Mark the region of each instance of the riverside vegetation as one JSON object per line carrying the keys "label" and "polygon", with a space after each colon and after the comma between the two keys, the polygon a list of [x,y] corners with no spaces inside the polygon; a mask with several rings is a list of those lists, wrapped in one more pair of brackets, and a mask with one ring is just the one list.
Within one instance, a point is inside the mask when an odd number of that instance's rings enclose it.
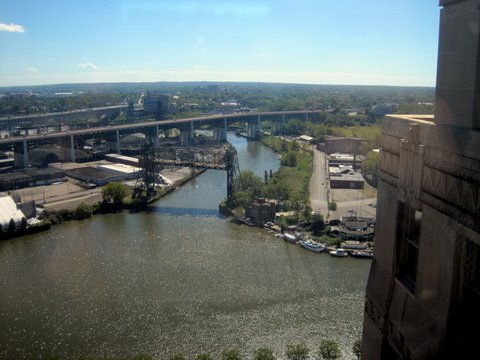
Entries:
{"label": "riverside vegetation", "polygon": [[[304,343],[287,344],[286,349],[284,354],[287,360],[337,360],[342,358],[342,352],[337,342],[334,340],[327,339],[320,342],[317,351],[312,353],[310,348]],[[208,352],[201,353],[192,358],[188,358],[184,355],[180,353],[176,353],[167,358],[169,360],[185,360],[189,359],[196,360],[241,360],[245,359],[262,360],[275,360],[278,358],[271,349],[267,347],[262,347],[255,350],[251,356],[246,356],[237,348],[224,350],[219,356],[214,356]],[[361,358],[361,340],[356,340],[352,347],[352,351],[357,360]],[[132,360],[152,360],[155,358],[147,354],[140,354],[133,357]],[[59,360],[62,358],[56,355],[52,355],[47,359],[52,360]],[[80,356],[78,359],[89,359]],[[112,360],[116,358],[108,357],[108,359]]]}

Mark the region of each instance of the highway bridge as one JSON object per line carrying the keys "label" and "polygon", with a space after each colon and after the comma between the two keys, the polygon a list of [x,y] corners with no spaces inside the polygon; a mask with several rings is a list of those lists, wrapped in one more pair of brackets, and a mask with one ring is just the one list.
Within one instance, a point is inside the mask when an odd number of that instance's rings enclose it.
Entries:
{"label": "highway bridge", "polygon": [[181,130],[181,145],[188,145],[193,137],[195,125],[212,125],[214,138],[218,141],[226,141],[228,122],[246,121],[247,138],[256,138],[260,130],[262,117],[272,119],[280,126],[291,117],[301,117],[308,121],[309,117],[319,112],[303,110],[303,111],[246,112],[242,113],[208,115],[188,118],[168,120],[150,120],[126,124],[76,129],[43,134],[17,136],[0,139],[0,148],[13,147],[15,155],[15,165],[28,167],[28,149],[34,147],[35,143],[44,143],[58,140],[62,142],[62,146],[65,150],[64,161],[75,161],[75,137],[95,136],[103,134],[112,139],[117,153],[120,153],[120,133],[144,132],[153,139],[154,143],[158,145],[160,129],[177,128]]}
{"label": "highway bridge", "polygon": [[111,105],[113,106],[108,106],[92,108],[50,113],[25,115],[0,117],[0,130],[6,130],[18,127],[29,127],[46,126],[49,121],[59,119],[65,122],[75,121],[86,117],[84,116],[107,116],[121,111],[127,109],[128,105]]}

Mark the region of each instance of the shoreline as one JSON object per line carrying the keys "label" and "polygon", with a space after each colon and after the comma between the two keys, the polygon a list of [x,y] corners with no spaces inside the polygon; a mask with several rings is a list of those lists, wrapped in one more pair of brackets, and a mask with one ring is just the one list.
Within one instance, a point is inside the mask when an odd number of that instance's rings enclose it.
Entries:
{"label": "shoreline", "polygon": [[[4,241],[49,230],[53,226],[68,221],[78,221],[90,218],[94,216],[112,212],[115,210],[109,209],[106,211],[92,212],[90,216],[80,219],[76,219],[72,216],[64,217],[60,215],[66,213],[71,214],[82,203],[92,207],[96,206],[100,207],[102,202],[101,195],[101,191],[102,187],[98,187],[96,191],[89,194],[82,194],[61,200],[53,201],[50,203],[45,203],[40,206],[46,212],[52,214],[38,224],[28,226],[20,232],[11,234],[1,234],[5,236],[0,236],[0,241]],[[184,167],[176,170],[189,169],[189,174],[184,174],[165,189],[161,189],[157,195],[149,199],[144,209],[140,208],[136,209],[129,204],[123,203],[121,208],[116,210],[121,211],[125,210],[134,211],[138,211],[147,210],[150,205],[179,188],[188,182],[207,171],[207,169],[200,169],[196,170]],[[67,205],[60,208],[52,208],[50,204],[58,204],[60,203]],[[52,221],[51,216],[56,217],[57,221]],[[85,202],[84,199],[91,200],[95,199],[95,201]]]}

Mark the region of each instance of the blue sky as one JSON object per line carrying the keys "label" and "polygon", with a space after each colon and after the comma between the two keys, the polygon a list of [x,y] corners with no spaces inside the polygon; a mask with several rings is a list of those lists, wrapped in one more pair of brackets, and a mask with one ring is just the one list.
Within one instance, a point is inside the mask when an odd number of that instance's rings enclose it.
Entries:
{"label": "blue sky", "polygon": [[439,9],[437,0],[215,0],[78,0],[0,0],[0,86],[66,83],[137,81],[253,81],[325,84],[349,84],[435,86]]}

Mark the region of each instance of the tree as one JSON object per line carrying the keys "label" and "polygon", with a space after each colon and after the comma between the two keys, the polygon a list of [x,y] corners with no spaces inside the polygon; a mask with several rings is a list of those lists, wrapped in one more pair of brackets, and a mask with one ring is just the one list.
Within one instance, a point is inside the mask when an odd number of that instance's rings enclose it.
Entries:
{"label": "tree", "polygon": [[330,360],[335,360],[340,358],[341,354],[341,352],[339,346],[337,342],[333,340],[322,340],[319,348],[318,355],[321,359]]}
{"label": "tree", "polygon": [[76,220],[81,220],[86,219],[91,217],[92,213],[92,208],[88,205],[84,203],[80,203],[73,212],[73,218]]}
{"label": "tree", "polygon": [[301,343],[297,344],[287,344],[287,349],[285,354],[288,360],[304,360],[308,359],[308,357],[310,350],[305,343]]}
{"label": "tree", "polygon": [[316,234],[320,233],[323,229],[324,231],[325,225],[324,220],[322,215],[318,213],[315,213],[312,218],[312,222],[310,228],[313,233]]}
{"label": "tree", "polygon": [[264,172],[264,183],[267,184],[268,180],[268,173],[266,169]]}
{"label": "tree", "polygon": [[353,352],[355,356],[359,359],[361,358],[361,351],[362,341],[361,339],[357,339],[354,343],[352,347]]}
{"label": "tree", "polygon": [[290,198],[289,203],[289,207],[295,212],[296,216],[296,220],[298,223],[299,219],[299,215],[302,210],[306,208],[305,207],[309,206],[302,195],[298,193],[296,193]]}
{"label": "tree", "polygon": [[230,349],[222,352],[222,360],[241,360],[241,355],[239,350],[237,349]]}
{"label": "tree", "polygon": [[246,191],[252,195],[250,196],[258,196],[262,193],[264,185],[260,177],[254,174],[253,171],[248,170],[246,171],[242,171],[239,176],[237,180],[237,191]]}
{"label": "tree", "polygon": [[269,177],[271,180],[273,176],[273,172],[272,169],[270,169],[269,173]]}
{"label": "tree", "polygon": [[293,151],[289,151],[281,157],[281,164],[285,166],[295,167],[297,163],[297,152]]}
{"label": "tree", "polygon": [[329,202],[328,206],[329,210],[334,211],[338,210],[337,209],[337,203],[334,201],[330,201],[332,202]]}
{"label": "tree", "polygon": [[123,198],[127,195],[128,188],[124,185],[118,182],[111,182],[102,188],[102,197],[105,202],[112,203],[117,206],[122,203]]}
{"label": "tree", "polygon": [[260,348],[254,351],[254,360],[276,360],[272,350],[268,348]]}

